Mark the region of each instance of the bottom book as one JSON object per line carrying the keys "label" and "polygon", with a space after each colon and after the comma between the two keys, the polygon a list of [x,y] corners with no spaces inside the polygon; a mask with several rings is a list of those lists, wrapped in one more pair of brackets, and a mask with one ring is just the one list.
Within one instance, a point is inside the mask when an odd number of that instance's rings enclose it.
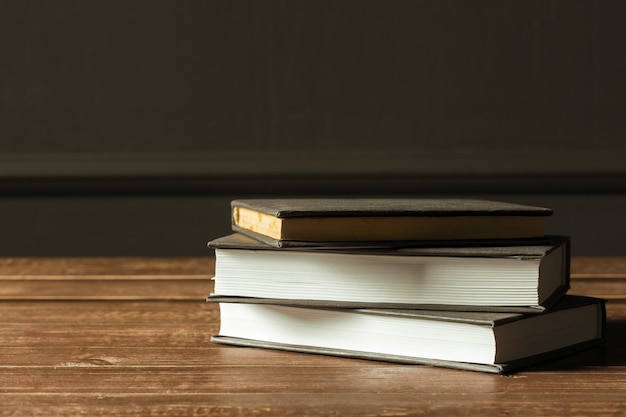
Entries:
{"label": "bottom book", "polygon": [[308,308],[251,303],[227,302],[222,297],[220,303],[221,324],[219,334],[212,337],[212,342],[241,346],[256,347],[412,364],[423,364],[495,373],[507,373],[519,368],[586,348],[603,340],[606,313],[604,301],[590,297],[566,296],[556,307],[542,314],[499,313],[409,310],[339,309]]}

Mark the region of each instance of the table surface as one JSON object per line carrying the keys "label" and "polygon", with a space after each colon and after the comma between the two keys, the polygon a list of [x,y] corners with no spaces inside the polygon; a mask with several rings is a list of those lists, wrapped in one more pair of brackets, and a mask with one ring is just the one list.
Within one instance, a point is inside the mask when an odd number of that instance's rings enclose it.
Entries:
{"label": "table surface", "polygon": [[78,258],[72,259],[0,258],[0,415],[127,415],[251,415],[344,416],[469,415],[492,416],[515,415],[599,415],[626,415],[626,258],[572,258],[572,293],[607,298],[607,339],[604,345],[507,376],[424,366],[405,365],[249,348],[230,347],[210,343],[210,336],[219,330],[219,306],[203,302],[210,291],[214,262],[210,257],[165,259],[149,258]]}

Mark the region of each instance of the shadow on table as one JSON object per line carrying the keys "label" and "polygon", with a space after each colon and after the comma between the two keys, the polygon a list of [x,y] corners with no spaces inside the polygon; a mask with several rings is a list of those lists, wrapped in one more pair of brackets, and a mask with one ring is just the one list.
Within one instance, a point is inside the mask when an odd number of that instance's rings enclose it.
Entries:
{"label": "shadow on table", "polygon": [[605,341],[601,344],[582,351],[540,364],[532,369],[561,371],[581,369],[587,367],[595,367],[626,366],[626,320],[622,319],[616,320],[607,319],[605,333]]}

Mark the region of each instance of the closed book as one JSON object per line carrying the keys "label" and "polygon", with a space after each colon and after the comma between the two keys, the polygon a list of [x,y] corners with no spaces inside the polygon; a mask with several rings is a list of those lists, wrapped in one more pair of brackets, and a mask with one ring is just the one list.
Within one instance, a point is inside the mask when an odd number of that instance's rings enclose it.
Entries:
{"label": "closed book", "polygon": [[218,302],[220,297],[239,298],[242,303],[254,298],[260,302],[289,305],[352,308],[411,308],[479,311],[495,311],[540,313],[560,299],[569,287],[569,238],[565,236],[548,236],[530,245],[486,246],[416,246],[397,248],[339,248],[335,247],[295,248],[276,248],[244,235],[235,233],[209,242],[209,246],[214,248],[216,260],[214,293],[208,298]]}
{"label": "closed book", "polygon": [[519,368],[577,351],[600,342],[604,334],[605,312],[604,301],[588,297],[566,296],[550,311],[537,315],[505,313],[488,313],[414,310],[326,309],[245,303],[220,302],[221,318],[219,334],[212,337],[212,342],[241,346],[256,347],[412,364],[422,364],[496,373],[508,373]]}
{"label": "closed book", "polygon": [[473,199],[436,199],[352,198],[338,199],[239,199],[231,202],[231,217],[233,230],[254,237],[274,246],[305,246],[321,242],[347,243],[358,242],[435,241],[442,240],[505,239],[524,239],[544,236],[544,218],[552,214],[551,209],[504,202]]}

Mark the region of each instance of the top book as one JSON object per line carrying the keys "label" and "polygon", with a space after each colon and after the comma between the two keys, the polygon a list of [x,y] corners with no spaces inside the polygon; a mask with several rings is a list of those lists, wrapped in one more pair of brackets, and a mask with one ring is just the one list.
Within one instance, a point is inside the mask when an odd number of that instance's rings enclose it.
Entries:
{"label": "top book", "polygon": [[552,214],[552,209],[503,202],[473,199],[434,199],[348,198],[344,199],[238,199],[231,202],[233,230],[245,234],[277,247],[319,245],[387,242],[489,240],[536,238],[544,236],[544,218]]}

